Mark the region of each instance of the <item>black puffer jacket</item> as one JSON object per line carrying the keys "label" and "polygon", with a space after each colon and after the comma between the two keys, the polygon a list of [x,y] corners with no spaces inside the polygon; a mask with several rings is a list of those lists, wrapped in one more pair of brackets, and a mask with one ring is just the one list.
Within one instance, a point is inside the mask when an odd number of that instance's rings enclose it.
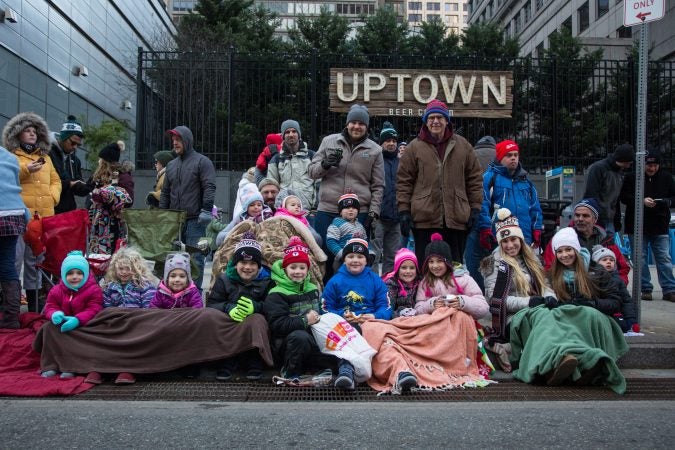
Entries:
{"label": "black puffer jacket", "polygon": [[[644,184],[644,198],[649,197],[653,199],[661,199],[654,208],[643,207],[644,214],[643,223],[643,235],[664,235],[669,233],[670,213],[670,207],[675,204],[675,182],[671,174],[665,170],[659,169],[651,178],[645,175]],[[621,194],[621,202],[626,204],[625,222],[624,231],[633,235],[634,221],[635,195],[635,174],[631,173],[625,177]]]}
{"label": "black puffer jacket", "polygon": [[618,205],[619,197],[623,184],[625,173],[616,163],[613,154],[592,164],[588,170],[585,189],[583,198],[593,198],[598,201],[600,208],[598,220],[599,225],[606,227],[611,224],[614,224],[616,229],[620,229],[620,223],[615,222],[615,215]]}
{"label": "black puffer jacket", "polygon": [[592,261],[589,270],[589,275],[592,281],[600,292],[597,298],[590,299],[582,297],[579,295],[574,296],[568,303],[584,306],[593,307],[605,314],[612,317],[617,313],[622,312],[622,291],[626,289],[619,277],[614,276]]}
{"label": "black puffer jacket", "polygon": [[273,281],[269,277],[269,271],[266,276],[264,274],[248,283],[244,283],[230,279],[225,273],[219,275],[207,300],[206,306],[228,313],[236,306],[239,298],[243,296],[250,298],[254,304],[254,313],[262,313],[263,309],[263,303],[269,291],[274,285]]}

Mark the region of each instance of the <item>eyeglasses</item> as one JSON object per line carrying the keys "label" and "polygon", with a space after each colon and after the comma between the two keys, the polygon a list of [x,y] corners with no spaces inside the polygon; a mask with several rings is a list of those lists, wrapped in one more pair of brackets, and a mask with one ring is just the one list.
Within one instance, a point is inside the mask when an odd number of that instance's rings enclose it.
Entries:
{"label": "eyeglasses", "polygon": [[445,120],[446,119],[442,116],[431,116],[426,120],[429,122],[439,122],[439,123]]}

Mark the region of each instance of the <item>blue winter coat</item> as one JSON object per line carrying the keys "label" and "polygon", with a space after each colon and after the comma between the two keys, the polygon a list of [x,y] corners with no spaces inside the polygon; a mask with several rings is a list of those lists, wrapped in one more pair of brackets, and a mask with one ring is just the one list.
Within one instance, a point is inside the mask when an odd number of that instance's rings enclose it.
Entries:
{"label": "blue winter coat", "polygon": [[535,186],[527,177],[527,173],[519,163],[512,177],[503,165],[491,164],[483,175],[483,199],[479,224],[479,230],[490,229],[494,230],[492,220],[495,211],[501,208],[508,208],[513,215],[517,217],[527,244],[532,244],[533,230],[543,230],[542,212]]}
{"label": "blue winter coat", "polygon": [[399,222],[398,207],[396,197],[396,192],[397,172],[399,164],[399,159],[396,153],[394,152],[383,151],[385,180],[385,185],[382,203],[380,213],[380,219],[386,221]]}
{"label": "blue winter coat", "polygon": [[359,275],[352,275],[343,264],[332,278],[328,281],[322,294],[321,307],[323,312],[331,312],[342,316],[347,309],[357,315],[366,314],[374,314],[376,319],[390,320],[392,316],[392,311],[386,284],[371,269],[366,267]]}
{"label": "blue winter coat", "polygon": [[111,307],[134,308],[149,308],[151,302],[155,296],[156,291],[156,287],[148,282],[143,282],[143,286],[138,286],[131,282],[122,285],[118,282],[110,282],[103,292],[103,304],[104,308]]}

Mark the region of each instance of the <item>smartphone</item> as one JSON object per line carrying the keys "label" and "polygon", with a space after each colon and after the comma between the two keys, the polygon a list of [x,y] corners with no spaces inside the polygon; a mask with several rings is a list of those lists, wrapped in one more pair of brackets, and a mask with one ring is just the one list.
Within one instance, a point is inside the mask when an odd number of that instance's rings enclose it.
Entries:
{"label": "smartphone", "polygon": [[37,161],[38,163],[43,164],[46,162],[44,157],[40,157]]}

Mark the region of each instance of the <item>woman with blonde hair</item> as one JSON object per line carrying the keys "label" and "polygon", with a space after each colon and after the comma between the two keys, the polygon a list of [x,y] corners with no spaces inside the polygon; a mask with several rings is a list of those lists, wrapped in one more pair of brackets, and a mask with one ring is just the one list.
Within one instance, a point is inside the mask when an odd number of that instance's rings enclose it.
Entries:
{"label": "woman with blonde hair", "polygon": [[97,254],[112,254],[126,237],[126,226],[122,219],[122,210],[133,205],[134,183],[131,173],[134,167],[130,161],[119,162],[121,152],[125,147],[122,140],[105,146],[99,153],[99,160],[98,165],[88,183],[94,186],[91,197],[90,215],[92,226],[89,244],[89,252]]}

